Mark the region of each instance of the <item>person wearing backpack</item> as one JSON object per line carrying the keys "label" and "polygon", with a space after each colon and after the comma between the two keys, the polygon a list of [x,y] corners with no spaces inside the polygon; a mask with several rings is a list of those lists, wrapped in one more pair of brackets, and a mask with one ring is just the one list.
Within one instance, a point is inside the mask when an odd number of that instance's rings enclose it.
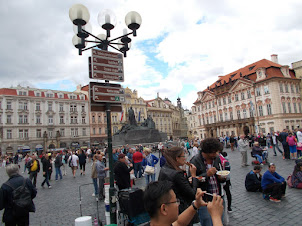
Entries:
{"label": "person wearing backpack", "polygon": [[288,144],[292,159],[297,159],[297,147],[296,149],[297,140],[294,135],[290,132],[288,135],[288,138],[287,136],[286,141]]}
{"label": "person wearing backpack", "polygon": [[36,197],[37,191],[33,185],[30,179],[22,177],[19,173],[19,166],[15,164],[11,164],[6,167],[6,172],[9,177],[8,181],[2,184],[1,189],[3,193],[3,206],[4,210],[3,217],[3,222],[7,225],[20,225],[29,226],[29,212],[35,212],[35,206],[32,200]]}

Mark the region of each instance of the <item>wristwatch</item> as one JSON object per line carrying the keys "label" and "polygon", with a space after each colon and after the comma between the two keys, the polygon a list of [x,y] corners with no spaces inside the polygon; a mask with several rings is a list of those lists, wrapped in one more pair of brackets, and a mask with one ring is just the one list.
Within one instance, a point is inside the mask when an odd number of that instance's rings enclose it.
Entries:
{"label": "wristwatch", "polygon": [[193,200],[191,204],[195,211],[196,210],[197,212],[198,209],[195,205],[195,199],[194,202]]}

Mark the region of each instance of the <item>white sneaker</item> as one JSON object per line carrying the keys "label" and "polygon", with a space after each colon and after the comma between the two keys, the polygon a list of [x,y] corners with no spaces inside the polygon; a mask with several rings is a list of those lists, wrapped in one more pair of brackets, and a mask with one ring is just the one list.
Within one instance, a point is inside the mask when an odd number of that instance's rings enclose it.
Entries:
{"label": "white sneaker", "polygon": [[95,195],[95,193],[92,193],[93,198]]}

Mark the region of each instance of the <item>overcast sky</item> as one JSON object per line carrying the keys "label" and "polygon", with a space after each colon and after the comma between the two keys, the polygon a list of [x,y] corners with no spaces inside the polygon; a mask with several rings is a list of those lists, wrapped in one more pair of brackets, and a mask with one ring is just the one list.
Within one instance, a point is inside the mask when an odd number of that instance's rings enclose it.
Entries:
{"label": "overcast sky", "polygon": [[175,104],[178,96],[182,99],[183,106],[190,108],[197,97],[197,93],[216,81],[219,75],[224,75],[264,58],[269,59],[271,54],[278,54],[279,64],[291,66],[292,62],[302,60],[302,0],[289,0],[285,1],[277,0],[181,0],[95,0],[76,1],[66,0],[1,0],[0,5],[1,24],[0,83],[0,87],[9,87],[18,85],[59,90],[75,91],[77,84],[85,85],[89,83],[88,72],[88,58],[92,51],[85,52],[81,57],[72,44],[73,26],[69,18],[69,8],[76,3],[83,3],[90,10],[90,22],[93,28],[92,34],[104,33],[98,24],[97,19],[98,13],[104,9],[111,9],[117,16],[117,25],[112,34],[112,38],[121,35],[124,27],[124,17],[130,11],[136,11],[140,13],[142,18],[142,24],[137,33],[137,37],[132,39],[132,47],[124,60],[125,78],[124,86],[137,90],[139,95],[147,100],[155,98],[158,92],[162,98],[168,97]]}

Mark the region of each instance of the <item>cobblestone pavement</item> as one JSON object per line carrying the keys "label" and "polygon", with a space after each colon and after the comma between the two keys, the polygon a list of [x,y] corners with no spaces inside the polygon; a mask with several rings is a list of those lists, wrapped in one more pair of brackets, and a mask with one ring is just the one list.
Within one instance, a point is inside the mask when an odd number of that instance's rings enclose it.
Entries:
{"label": "cobblestone pavement", "polygon": [[[245,175],[254,167],[251,165],[252,157],[248,156],[250,166],[242,168],[240,163],[241,155],[236,149],[233,153],[230,149],[226,149],[229,155],[231,166],[231,180],[232,186],[231,191],[233,198],[232,206],[233,212],[229,214],[229,225],[248,225],[252,226],[257,225],[301,225],[302,217],[302,213],[301,190],[287,188],[286,197],[281,203],[274,203],[264,200],[261,193],[247,193],[244,186]],[[34,201],[36,206],[36,213],[30,214],[30,225],[40,225],[44,226],[63,225],[74,225],[74,220],[80,216],[79,187],[84,184],[88,184],[92,182],[90,175],[91,169],[91,163],[86,163],[86,176],[80,176],[78,170],[76,178],[72,177],[70,168],[67,171],[67,176],[63,176],[63,180],[54,181],[55,174],[53,171],[51,183],[52,189],[44,189],[40,186],[43,179],[41,171],[39,175],[37,184],[38,194]],[[93,184],[81,186],[82,203],[81,203],[83,215],[89,215],[96,216],[97,209],[96,199],[92,197],[93,189]],[[279,153],[278,157],[273,156],[271,148],[269,151],[269,161],[275,163],[277,167],[277,172],[285,178],[293,171],[294,165],[294,161],[290,160],[283,160]],[[100,217],[105,224],[105,207],[104,202],[99,202],[99,209]],[[7,180],[7,176],[4,169],[0,167],[0,176],[1,184]],[[135,187],[145,188],[145,179],[142,178],[136,181]],[[267,170],[267,166],[263,166],[262,174]],[[0,211],[1,216],[4,212]],[[21,162],[21,168],[24,166]],[[27,174],[21,174],[27,176]]]}

